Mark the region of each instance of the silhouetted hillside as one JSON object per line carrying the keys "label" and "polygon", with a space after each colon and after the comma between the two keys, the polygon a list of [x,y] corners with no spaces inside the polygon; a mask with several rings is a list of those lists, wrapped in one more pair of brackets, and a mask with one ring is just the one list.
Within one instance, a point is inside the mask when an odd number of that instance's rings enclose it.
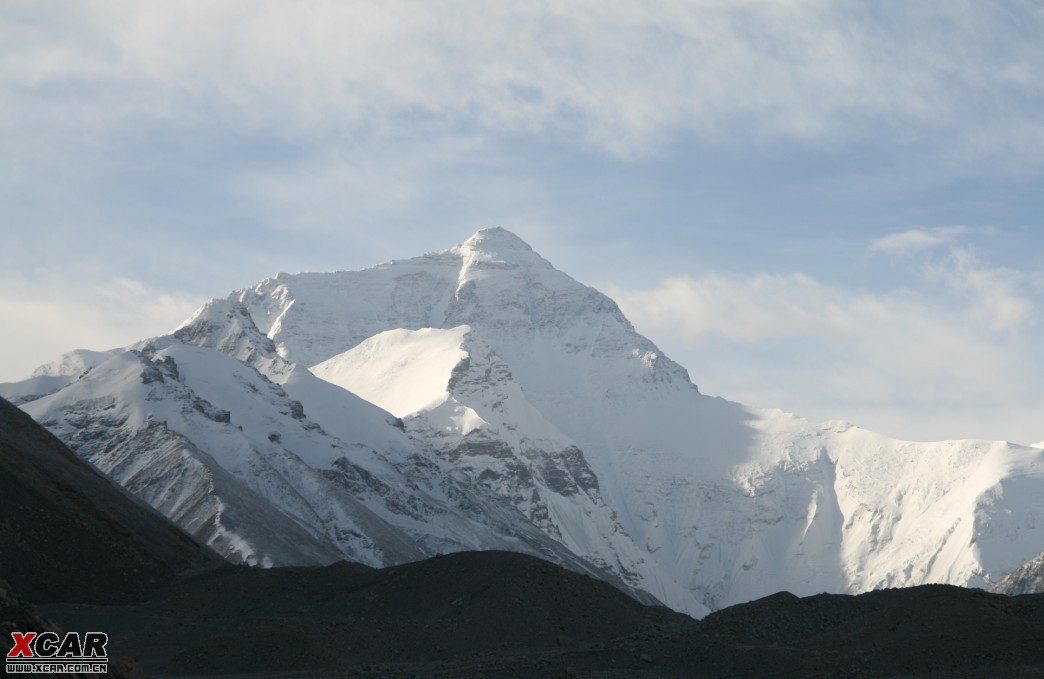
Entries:
{"label": "silhouetted hillside", "polygon": [[250,569],[229,567],[192,577],[154,594],[145,605],[122,607],[52,606],[45,609],[68,625],[109,631],[116,652],[134,656],[151,672],[167,675],[336,676],[340,675],[478,677],[580,676],[602,677],[661,676],[734,677],[1039,676],[1044,669],[1044,595],[1012,597],[947,586],[928,586],[874,592],[858,596],[828,595],[800,598],[784,593],[726,609],[699,622],[659,607],[646,607],[603,583],[524,555],[499,552],[474,552],[449,555],[383,570],[343,562],[323,568]]}

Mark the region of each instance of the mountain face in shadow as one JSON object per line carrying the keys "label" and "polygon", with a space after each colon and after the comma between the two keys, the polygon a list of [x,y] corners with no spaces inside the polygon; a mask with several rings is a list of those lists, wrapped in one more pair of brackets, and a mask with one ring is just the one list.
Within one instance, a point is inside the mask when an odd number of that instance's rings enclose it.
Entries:
{"label": "mountain face in shadow", "polygon": [[76,457],[66,446],[8,401],[0,399],[0,564],[0,574],[16,592],[35,603],[69,601],[109,604],[136,601],[148,592],[173,581],[178,573],[216,565],[220,559],[161,516]]}

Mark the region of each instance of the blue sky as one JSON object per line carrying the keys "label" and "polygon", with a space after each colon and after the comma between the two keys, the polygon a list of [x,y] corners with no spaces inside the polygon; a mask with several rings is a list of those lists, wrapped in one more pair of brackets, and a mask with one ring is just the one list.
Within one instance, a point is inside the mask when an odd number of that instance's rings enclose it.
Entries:
{"label": "blue sky", "polygon": [[1040,341],[1044,295],[1044,7],[1032,2],[674,2],[469,3],[465,2],[12,2],[0,6],[0,313],[0,382],[24,378],[37,365],[73,348],[109,348],[168,331],[204,301],[281,271],[352,269],[454,245],[485,225],[510,227],[559,268],[615,297],[638,328],[688,369],[702,391],[759,406],[776,406],[819,420],[839,418],[903,438],[1003,438],[1027,443],[1044,439],[1044,350]]}

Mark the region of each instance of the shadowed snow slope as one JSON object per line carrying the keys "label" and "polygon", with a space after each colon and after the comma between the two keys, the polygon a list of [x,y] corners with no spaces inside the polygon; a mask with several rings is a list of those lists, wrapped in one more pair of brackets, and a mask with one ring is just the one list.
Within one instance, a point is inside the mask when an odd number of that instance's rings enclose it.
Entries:
{"label": "shadowed snow slope", "polygon": [[[133,432],[166,426],[169,446],[209,452],[186,454],[229,490],[209,493],[209,498],[260,496],[310,536],[300,547],[321,562],[324,547],[371,564],[395,562],[437,549],[488,548],[563,550],[682,611],[697,614],[786,589],[797,594],[847,592],[933,582],[988,586],[1037,554],[1044,543],[1044,450],[984,441],[901,442],[836,421],[817,425],[776,410],[758,410],[700,394],[686,372],[635,331],[611,299],[558,271],[509,231],[487,228],[452,249],[352,272],[279,275],[209,304],[171,336],[144,343],[62,383],[4,386],[23,396],[24,407],[90,459],[124,455],[108,464],[117,478],[133,477],[118,470],[145,452],[97,424],[108,406],[93,405],[88,422],[73,414],[117,391],[113,412],[134,423]],[[212,508],[199,516],[231,546],[248,531],[247,522],[220,522],[224,514]],[[295,562],[283,545],[274,545],[262,551]],[[273,539],[261,530],[245,542],[257,546]],[[169,377],[163,387],[145,378],[157,371]]]}

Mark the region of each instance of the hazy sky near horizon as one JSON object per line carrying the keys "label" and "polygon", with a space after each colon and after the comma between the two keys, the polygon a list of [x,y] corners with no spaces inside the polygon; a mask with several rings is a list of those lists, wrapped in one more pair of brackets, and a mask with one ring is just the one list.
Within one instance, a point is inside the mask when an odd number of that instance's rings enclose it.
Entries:
{"label": "hazy sky near horizon", "polygon": [[107,349],[170,330],[205,301],[282,271],[353,269],[456,245],[482,226],[508,227],[566,273],[613,296],[639,329],[685,367],[704,393],[795,412],[814,420],[843,419],[902,439],[995,438],[1029,443],[1044,440],[1044,272],[1044,5],[1032,2],[931,2],[761,1],[485,3],[473,2],[50,2],[11,0],[0,5],[0,382],[25,378],[35,366],[74,348]]}

